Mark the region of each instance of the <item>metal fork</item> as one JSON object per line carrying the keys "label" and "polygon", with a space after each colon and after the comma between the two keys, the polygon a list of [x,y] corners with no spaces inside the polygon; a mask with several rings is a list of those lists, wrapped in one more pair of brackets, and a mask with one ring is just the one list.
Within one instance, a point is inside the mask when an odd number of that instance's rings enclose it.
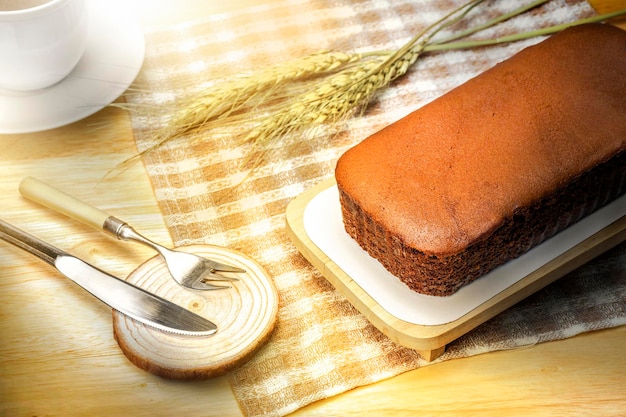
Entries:
{"label": "metal fork", "polygon": [[99,230],[105,231],[120,240],[133,241],[143,244],[157,251],[164,259],[172,277],[181,285],[198,290],[211,290],[229,288],[229,286],[212,284],[208,281],[235,281],[237,278],[220,274],[224,272],[231,273],[246,273],[244,269],[228,265],[201,257],[194,254],[169,249],[150,240],[140,234],[127,223],[103,211],[77,199],[34,178],[28,177],[21,182],[19,189],[22,195],[36,202]]}

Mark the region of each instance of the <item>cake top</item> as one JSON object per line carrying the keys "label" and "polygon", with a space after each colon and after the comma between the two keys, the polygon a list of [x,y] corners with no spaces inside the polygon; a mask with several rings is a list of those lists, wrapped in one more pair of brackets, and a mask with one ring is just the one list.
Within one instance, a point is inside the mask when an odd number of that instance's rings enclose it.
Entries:
{"label": "cake top", "polygon": [[338,185],[361,204],[361,208],[403,239],[405,243],[428,254],[447,255],[454,254],[491,233],[519,208],[531,205],[577,176],[626,148],[626,32],[614,27],[600,24],[589,24],[568,29],[519,53],[371,136],[345,153],[338,161],[336,175]]}

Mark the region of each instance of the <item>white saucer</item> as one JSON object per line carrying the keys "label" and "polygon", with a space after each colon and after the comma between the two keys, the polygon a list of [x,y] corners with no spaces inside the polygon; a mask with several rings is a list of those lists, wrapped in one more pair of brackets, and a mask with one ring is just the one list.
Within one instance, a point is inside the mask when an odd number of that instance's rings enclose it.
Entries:
{"label": "white saucer", "polygon": [[143,31],[131,11],[122,0],[87,0],[89,15],[89,31],[86,52],[72,72],[62,81],[45,89],[29,92],[16,92],[0,89],[0,133],[23,133],[45,130],[65,125],[84,118],[98,111],[119,97],[135,79],[143,62],[145,50],[145,43]]}

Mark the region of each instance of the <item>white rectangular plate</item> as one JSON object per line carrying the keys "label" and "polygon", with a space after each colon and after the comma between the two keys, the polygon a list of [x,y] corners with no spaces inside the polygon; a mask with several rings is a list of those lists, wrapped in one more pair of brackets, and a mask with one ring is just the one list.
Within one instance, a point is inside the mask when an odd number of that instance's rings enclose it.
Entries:
{"label": "white rectangular plate", "polygon": [[441,325],[453,322],[583,241],[626,215],[626,195],[581,220],[520,257],[511,261],[462,288],[451,296],[439,297],[420,294],[411,290],[398,279],[387,271],[378,261],[371,257],[344,231],[337,187],[333,185],[313,197],[304,210],[303,218],[304,228],[311,241],[347,275],[353,280],[376,302],[391,315],[408,323],[427,326]]}

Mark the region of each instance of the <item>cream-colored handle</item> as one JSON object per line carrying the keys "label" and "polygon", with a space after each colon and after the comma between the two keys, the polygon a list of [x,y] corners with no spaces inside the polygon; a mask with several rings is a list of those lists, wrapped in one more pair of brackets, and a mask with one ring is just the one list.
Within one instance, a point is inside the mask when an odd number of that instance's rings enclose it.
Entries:
{"label": "cream-colored handle", "polygon": [[49,208],[90,226],[98,230],[102,230],[105,221],[110,215],[105,212],[79,200],[36,179],[32,177],[28,177],[23,179],[19,186],[19,190],[22,195],[27,198]]}

